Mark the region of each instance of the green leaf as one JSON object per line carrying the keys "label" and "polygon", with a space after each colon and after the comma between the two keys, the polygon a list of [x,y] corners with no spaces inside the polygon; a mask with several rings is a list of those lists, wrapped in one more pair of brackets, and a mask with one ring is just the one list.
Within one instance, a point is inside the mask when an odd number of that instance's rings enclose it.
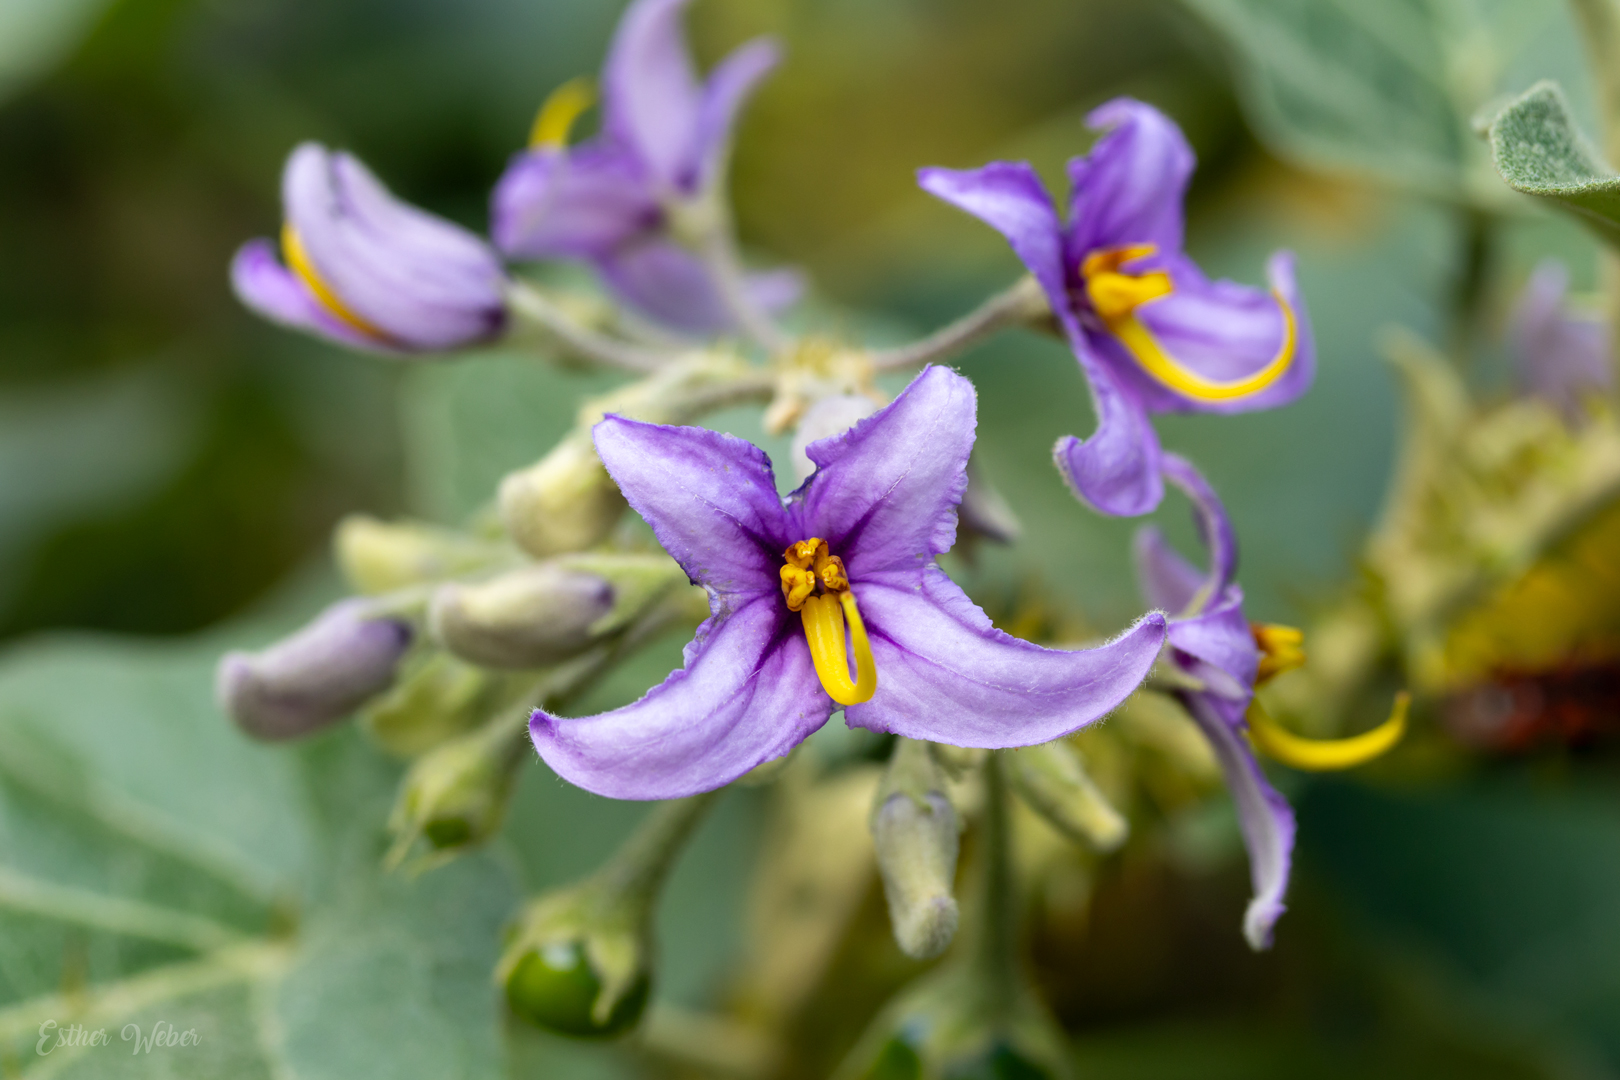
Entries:
{"label": "green leaf", "polygon": [[1579,46],[1563,5],[1540,0],[1493,0],[1477,4],[1458,4],[1445,0],[1182,0],[1224,38],[1234,55],[1233,73],[1250,123],[1274,151],[1307,166],[1355,173],[1450,200],[1500,209],[1506,200],[1492,175],[1485,150],[1471,130],[1472,115],[1523,76],[1524,67],[1579,78]]}
{"label": "green leaf", "polygon": [[1561,86],[1544,80],[1508,105],[1489,125],[1490,144],[1498,173],[1512,189],[1548,200],[1552,206],[1572,215],[1611,245],[1620,245],[1620,177],[1604,161],[1576,124]]}
{"label": "green leaf", "polygon": [[[150,1077],[182,1075],[322,1080],[371,1075],[435,1080],[500,1076],[504,1057],[492,972],[500,929],[517,901],[508,873],[487,857],[469,857],[413,880],[380,872],[383,826],[398,773],[347,728],[295,748],[257,747],[238,735],[212,703],[212,667],[222,646],[216,639],[165,647],[93,638],[61,638],[14,648],[0,663],[0,960],[0,1057],[26,1077]],[[85,1046],[82,1034],[104,1031],[103,1043]]]}

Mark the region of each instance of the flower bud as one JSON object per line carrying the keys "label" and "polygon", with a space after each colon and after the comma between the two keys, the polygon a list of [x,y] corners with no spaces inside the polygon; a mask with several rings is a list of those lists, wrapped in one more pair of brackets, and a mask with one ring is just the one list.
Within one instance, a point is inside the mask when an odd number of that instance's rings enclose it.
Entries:
{"label": "flower bud", "polygon": [[613,585],[598,576],[570,571],[549,563],[529,566],[477,584],[446,583],[434,592],[429,611],[429,625],[432,636],[460,658],[485,667],[508,669],[532,669],[556,664],[581,652],[597,640],[592,628],[614,608]]}
{"label": "flower bud", "polygon": [[605,538],[625,510],[625,501],[598,458],[587,432],[575,431],[533,466],[511,473],[499,484],[498,507],[503,526],[516,544],[538,559],[591,547]]}
{"label": "flower bud", "polygon": [[477,728],[487,717],[512,705],[516,697],[533,687],[531,675],[498,673],[477,668],[443,652],[437,650],[409,664],[393,687],[366,705],[359,718],[367,733],[388,752],[403,757],[414,757],[442,743]]}
{"label": "flower bud", "polygon": [[389,824],[395,842],[387,862],[397,865],[420,838],[439,853],[478,845],[499,829],[517,765],[523,760],[522,726],[503,715],[483,728],[440,745],[414,762],[402,781]]}
{"label": "flower bud", "polygon": [[375,595],[426,582],[471,572],[499,562],[511,554],[510,547],[449,529],[416,522],[389,523],[364,515],[350,515],[340,522],[334,535],[334,553],[341,571],[357,592]]}
{"label": "flower bud", "polygon": [[889,766],[875,799],[870,825],[896,941],[906,954],[920,960],[943,952],[956,931],[959,913],[953,890],[959,846],[959,822],[954,808],[945,792],[945,780],[926,743],[902,738],[896,744]]}
{"label": "flower bud", "polygon": [[1128,822],[1106,799],[1086,772],[1078,751],[1066,741],[1058,741],[1022,748],[1007,755],[1011,785],[1026,803],[1065,836],[1076,843],[1087,843],[1100,851],[1112,851],[1121,845],[1129,834]]}
{"label": "flower bud", "polygon": [[216,675],[216,701],[246,733],[260,739],[275,740],[304,736],[342,719],[393,684],[397,664],[412,642],[411,626],[394,618],[368,618],[366,602],[350,599],[331,606],[306,627],[258,653],[229,652],[220,660]]}

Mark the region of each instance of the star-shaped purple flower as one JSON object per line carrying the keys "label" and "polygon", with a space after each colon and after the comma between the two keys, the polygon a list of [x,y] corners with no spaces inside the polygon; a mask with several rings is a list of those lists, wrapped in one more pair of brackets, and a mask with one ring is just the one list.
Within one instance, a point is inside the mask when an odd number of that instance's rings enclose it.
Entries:
{"label": "star-shaped purple flower", "polygon": [[[689,0],[636,0],[622,16],[603,73],[603,122],[601,135],[574,148],[566,145],[569,122],[586,102],[575,87],[564,87],[555,110],[550,102],[536,126],[535,143],[512,160],[492,196],[492,236],[508,257],[530,259],[570,258],[592,263],[615,294],[648,317],[681,331],[708,333],[732,328],[732,319],[701,261],[670,236],[670,211],[679,204],[699,201],[720,182],[736,117],[754,88],[780,61],[776,42],[762,37],[740,47],[718,64],[703,84],[698,83],[682,31],[681,16]],[[785,270],[750,276],[748,283],[756,302],[770,311],[793,303],[802,289],[798,274]],[[547,111],[560,118],[548,123]]]}
{"label": "star-shaped purple flower", "polygon": [[506,325],[505,276],[500,260],[487,243],[465,229],[398,200],[355,157],[307,142],[292,152],[283,172],[284,223],[280,246],[285,265],[277,259],[275,246],[268,239],[251,240],[236,253],[230,272],[240,300],[267,318],[357,348],[392,354],[433,353],[483,342],[500,334]]}
{"label": "star-shaped purple flower", "polygon": [[1615,374],[1610,325],[1596,314],[1584,315],[1570,310],[1567,301],[1569,274],[1564,264],[1551,258],[1538,264],[1512,312],[1509,334],[1521,387],[1554,405],[1568,420],[1577,421],[1584,415],[1583,396],[1608,394],[1614,386]]}
{"label": "star-shaped purple flower", "polygon": [[[567,720],[536,710],[529,729],[540,755],[564,778],[595,793],[626,799],[668,799],[713,789],[786,752],[824,724],[840,702],[849,725],[960,746],[1003,747],[1043,743],[1097,720],[1120,703],[1146,676],[1164,640],[1165,619],[1155,611],[1108,645],[1081,651],[1048,650],[1004,634],[937,566],[934,557],[952,547],[976,420],[975,392],[967,380],[944,368],[927,368],[895,401],[843,434],[807,447],[817,471],[783,503],[766,454],[741,439],[707,430],[645,423],[610,416],[593,429],[598,453],[633,508],[649,522],[663,546],[710,595],[712,614],[686,649],[684,667],[633,705],[599,715]],[[850,619],[857,677],[850,679],[840,612]]]}
{"label": "star-shaped purple flower", "polygon": [[1064,437],[1053,450],[1059,469],[1082,500],[1107,515],[1134,516],[1152,511],[1161,500],[1160,445],[1147,415],[1153,412],[1238,412],[1284,405],[1306,391],[1314,375],[1314,348],[1305,311],[1295,284],[1292,255],[1278,252],[1268,264],[1271,293],[1225,281],[1209,281],[1183,250],[1183,196],[1195,156],[1174,122],[1148,105],[1122,97],[1100,107],[1087,117],[1091,127],[1107,130],[1089,154],[1071,161],[1068,221],[1064,223],[1032,167],[1024,162],[995,162],[973,171],[925,169],[918,174],[922,188],[984,220],[1003,234],[1044,289],[1091,387],[1099,427],[1089,440]]}
{"label": "star-shaped purple flower", "polygon": [[1260,672],[1261,654],[1243,610],[1243,593],[1233,579],[1236,567],[1236,539],[1220,500],[1197,470],[1178,454],[1166,453],[1161,458],[1162,475],[1191,499],[1199,530],[1210,553],[1210,572],[1203,574],[1172,550],[1156,527],[1145,527],[1136,535],[1135,554],[1142,589],[1149,602],[1173,613],[1168,628],[1171,662],[1204,684],[1205,690],[1180,690],[1176,694],[1210,743],[1237,807],[1240,825],[1249,853],[1254,895],[1244,918],[1245,937],[1256,950],[1269,947],[1275,922],[1283,912],[1295,834],[1295,818],[1287,801],[1267,780],[1246,737],[1246,716]]}

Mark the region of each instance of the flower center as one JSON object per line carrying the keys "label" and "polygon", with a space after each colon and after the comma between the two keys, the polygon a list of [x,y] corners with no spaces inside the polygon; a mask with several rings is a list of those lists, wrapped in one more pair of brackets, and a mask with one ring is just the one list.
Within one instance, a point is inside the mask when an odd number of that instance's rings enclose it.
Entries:
{"label": "flower center", "polygon": [[[815,670],[827,694],[840,705],[849,706],[869,701],[876,691],[877,679],[870,643],[841,559],[831,554],[826,542],[816,537],[794,543],[784,551],[780,579],[788,610],[800,613]],[[852,679],[846,650],[845,627],[846,617],[859,678]]]}
{"label": "flower center", "polygon": [[384,340],[389,337],[386,333],[349,309],[319,274],[310,258],[297,232],[290,222],[284,222],[281,235],[282,252],[287,265],[308,288],[322,306],[331,314],[361,333]]}
{"label": "flower center", "polygon": [[1154,254],[1155,245],[1138,245],[1095,250],[1085,257],[1080,267],[1088,299],[1107,329],[1121,342],[1148,374],[1165,386],[1194,400],[1213,402],[1231,400],[1255,394],[1273,384],[1291,367],[1297,351],[1297,322],[1290,305],[1277,290],[1272,291],[1284,320],[1284,338],[1275,357],[1262,369],[1249,376],[1231,381],[1210,380],[1185,366],[1166,353],[1151,332],[1135,315],[1137,307],[1173,293],[1174,287],[1168,272],[1131,273],[1122,269],[1124,264]]}

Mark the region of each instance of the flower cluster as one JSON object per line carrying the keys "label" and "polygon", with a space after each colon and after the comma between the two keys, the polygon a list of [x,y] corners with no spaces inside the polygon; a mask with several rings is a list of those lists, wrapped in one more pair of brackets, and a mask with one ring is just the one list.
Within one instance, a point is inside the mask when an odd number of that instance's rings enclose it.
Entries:
{"label": "flower cluster", "polygon": [[[1314,340],[1289,253],[1272,256],[1267,290],[1207,278],[1183,250],[1183,201],[1195,156],[1174,122],[1146,103],[1119,98],[1090,114],[1096,146],[1070,163],[1068,211],[1061,215],[1027,162],[994,162],[973,170],[922,169],[920,187],[1000,230],[1031,275],[959,324],[909,348],[882,350],[790,332],[777,318],[803,289],[795,271],[748,271],[737,247],[724,191],[732,129],[748,97],[781,55],[767,39],[742,46],[699,80],[681,34],[684,0],[635,0],[619,25],[601,79],[600,132],[576,145],[570,133],[596,97],[586,81],[566,83],[542,107],[531,138],[493,190],[491,242],[396,199],[354,158],[309,143],[286,164],[280,255],[263,239],[244,246],[232,267],[238,295],[263,315],[348,346],[398,356],[443,355],[532,329],[546,350],[643,376],[581,410],[582,424],[545,458],[501,485],[501,532],[352,520],[339,533],[339,561],[361,593],[267,652],[227,656],[218,677],[221,701],[249,733],[271,739],[303,734],[358,710],[379,740],[416,757],[395,815],[396,859],[423,843],[443,854],[490,836],[528,745],[563,779],[617,799],[678,799],[713,791],[785,757],[840,710],[847,726],[899,739],[872,823],[901,945],[923,956],[945,947],[957,923],[950,887],[957,849],[951,777],[979,767],[993,796],[1010,789],[1069,834],[1111,848],[1128,832],[1063,739],[1107,716],[1152,678],[1208,740],[1238,807],[1256,888],[1244,932],[1263,949],[1283,908],[1296,823],[1254,750],[1302,768],[1344,767],[1376,755],[1399,738],[1403,712],[1371,734],[1325,744],[1299,738],[1266,718],[1255,688],[1304,659],[1297,631],[1249,624],[1236,580],[1236,534],[1217,495],[1192,463],[1162,448],[1151,418],[1165,412],[1232,413],[1287,405],[1312,384]],[[1148,611],[1110,640],[1087,648],[1046,648],[1001,631],[939,564],[964,526],[1004,541],[1018,533],[1003,503],[968,467],[976,436],[976,389],[942,362],[986,333],[1005,325],[1058,329],[1092,389],[1096,432],[1058,441],[1053,459],[1076,496],[1104,515],[1140,516],[1158,507],[1167,482],[1190,498],[1211,565],[1199,572],[1147,529],[1136,546]],[[652,887],[599,886],[543,904],[503,965],[516,1012],[533,1015],[557,941],[591,960],[599,977],[569,1015],[568,1030],[622,1029],[645,996],[645,956],[592,945],[611,894],[613,939],[634,952]],[[693,616],[701,617],[681,667],[633,704],[594,716],[569,716],[569,701],[657,631]],[[801,484],[784,498],[764,450],[692,423],[721,405],[764,404],[767,427],[794,429]],[[618,306],[587,320],[562,296],[508,269],[506,261],[570,260],[590,267]],[[1576,355],[1580,336],[1542,311],[1557,299],[1533,299],[1522,333]],[[649,525],[662,553],[615,526],[626,506]],[[921,369],[892,401],[873,381],[880,370]],[[1040,747],[1005,768],[991,751]]]}

